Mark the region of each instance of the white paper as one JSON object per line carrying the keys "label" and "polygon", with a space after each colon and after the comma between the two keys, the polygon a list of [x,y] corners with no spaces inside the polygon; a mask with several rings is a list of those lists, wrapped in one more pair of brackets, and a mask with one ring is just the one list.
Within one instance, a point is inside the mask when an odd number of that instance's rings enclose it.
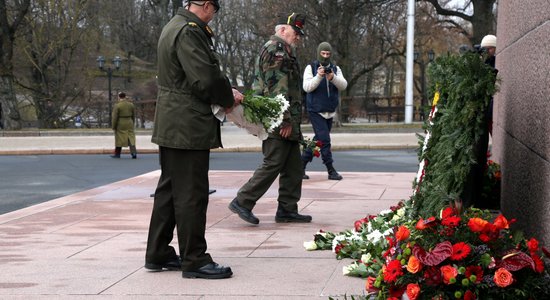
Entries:
{"label": "white paper", "polygon": [[252,123],[246,120],[244,116],[244,111],[242,105],[237,105],[239,106],[234,107],[232,111],[225,116],[227,116],[227,120],[232,122],[240,128],[245,129],[248,133],[253,135],[257,137],[261,140],[267,140],[268,134],[262,125]]}

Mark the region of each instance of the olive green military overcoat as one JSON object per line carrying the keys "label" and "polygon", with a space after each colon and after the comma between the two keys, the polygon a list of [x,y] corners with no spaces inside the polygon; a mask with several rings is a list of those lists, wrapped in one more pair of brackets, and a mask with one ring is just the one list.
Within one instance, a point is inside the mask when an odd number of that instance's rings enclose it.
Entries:
{"label": "olive green military overcoat", "polygon": [[112,128],[115,132],[115,147],[128,147],[129,143],[135,146],[136,144],[135,137],[134,124],[135,120],[134,105],[127,100],[120,100],[115,106],[112,113]]}
{"label": "olive green military overcoat", "polygon": [[212,39],[213,34],[210,28],[195,15],[180,7],[177,13],[165,27],[162,31],[158,46],[158,63],[163,72],[158,74],[158,94],[152,138],[152,142],[164,147],[192,150],[205,150],[221,147],[220,122],[212,113],[211,105],[216,104],[226,108],[231,107],[234,102],[231,85],[228,79],[221,71],[218,56],[214,50]]}

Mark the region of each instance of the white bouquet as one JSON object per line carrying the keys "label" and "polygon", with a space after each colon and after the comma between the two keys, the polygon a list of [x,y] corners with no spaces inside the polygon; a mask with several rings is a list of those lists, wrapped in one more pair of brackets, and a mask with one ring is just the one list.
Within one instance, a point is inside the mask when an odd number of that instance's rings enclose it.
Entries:
{"label": "white bouquet", "polygon": [[254,95],[253,95],[251,91],[245,93],[243,102],[234,108],[231,113],[227,114],[227,119],[237,125],[238,127],[243,128],[249,133],[263,140],[267,139],[268,133],[270,133],[282,123],[284,112],[289,108],[289,103],[282,94],[280,94],[274,97],[269,97]]}

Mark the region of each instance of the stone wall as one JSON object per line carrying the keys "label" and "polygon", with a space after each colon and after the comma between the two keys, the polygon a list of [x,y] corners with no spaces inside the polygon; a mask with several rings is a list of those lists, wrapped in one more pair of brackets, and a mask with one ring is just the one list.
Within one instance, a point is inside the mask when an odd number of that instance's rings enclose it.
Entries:
{"label": "stone wall", "polygon": [[500,90],[495,97],[493,132],[493,156],[502,166],[502,210],[507,218],[517,218],[519,227],[525,231],[527,236],[534,236],[540,239],[545,246],[550,246],[550,0],[501,0],[498,5],[497,48],[496,66],[499,70]]}

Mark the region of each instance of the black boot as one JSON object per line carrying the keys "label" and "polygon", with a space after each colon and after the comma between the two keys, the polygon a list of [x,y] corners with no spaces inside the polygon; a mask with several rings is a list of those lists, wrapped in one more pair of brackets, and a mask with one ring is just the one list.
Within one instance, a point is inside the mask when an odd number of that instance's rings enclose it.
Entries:
{"label": "black boot", "polygon": [[328,179],[331,180],[342,180],[343,178],[334,168],[332,164],[327,164],[326,167],[327,167],[328,175]]}
{"label": "black boot", "polygon": [[303,179],[306,180],[311,178],[306,174],[305,169],[306,171],[306,167],[308,163],[307,161],[302,161],[303,163]]}
{"label": "black boot", "polygon": [[309,215],[304,215],[300,214],[297,212],[291,212],[284,209],[280,206],[279,206],[277,210],[277,212],[275,218],[276,223],[308,223],[312,221],[312,217]]}
{"label": "black boot", "polygon": [[109,157],[114,158],[120,158],[121,153],[121,149],[123,148],[120,147],[115,147],[114,154]]}
{"label": "black boot", "polygon": [[137,151],[135,145],[131,145],[129,146],[132,159],[136,159],[137,157]]}

